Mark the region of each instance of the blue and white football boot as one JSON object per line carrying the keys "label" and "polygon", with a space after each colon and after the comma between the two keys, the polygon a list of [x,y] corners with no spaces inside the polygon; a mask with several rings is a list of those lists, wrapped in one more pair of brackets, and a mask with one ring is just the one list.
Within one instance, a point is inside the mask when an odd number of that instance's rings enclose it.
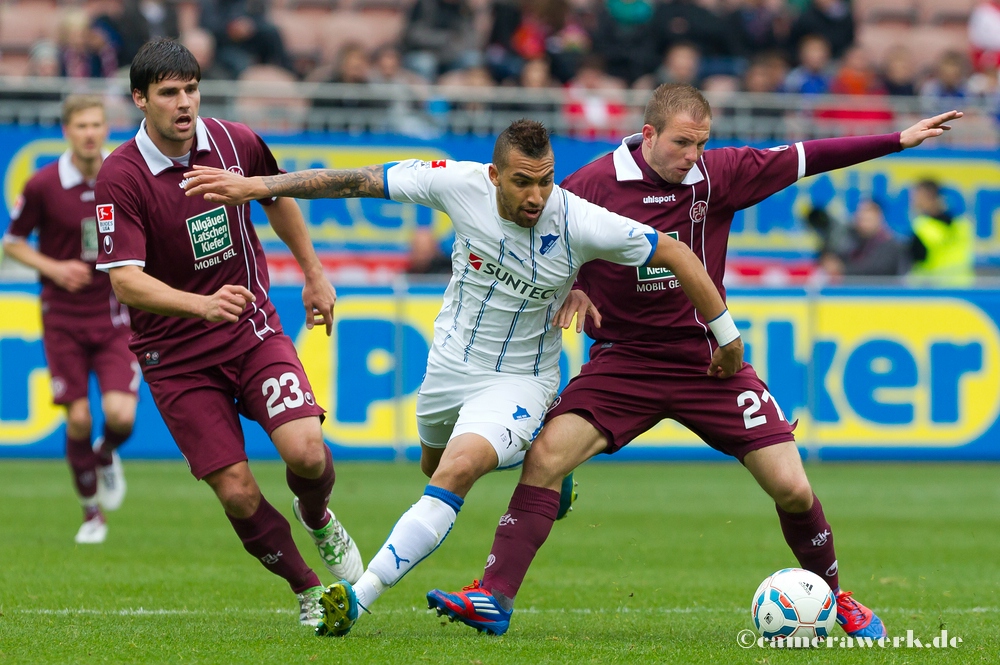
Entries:
{"label": "blue and white football boot", "polygon": [[513,610],[504,610],[492,594],[480,586],[480,581],[476,580],[471,584],[465,587],[459,592],[450,593],[435,589],[427,594],[428,608],[437,610],[438,616],[447,615],[452,622],[459,621],[479,631],[498,636],[503,635],[508,629]]}

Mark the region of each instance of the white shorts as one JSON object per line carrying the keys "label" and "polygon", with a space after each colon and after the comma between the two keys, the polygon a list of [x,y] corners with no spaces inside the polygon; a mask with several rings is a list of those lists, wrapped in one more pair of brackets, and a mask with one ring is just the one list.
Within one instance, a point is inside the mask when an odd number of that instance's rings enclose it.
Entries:
{"label": "white shorts", "polygon": [[519,465],[531,442],[540,429],[547,409],[558,391],[559,373],[554,372],[546,376],[518,375],[478,370],[463,363],[450,362],[432,350],[428,362],[426,374],[417,395],[416,412],[418,431],[422,444],[434,448],[444,448],[452,438],[470,432],[485,437],[497,452],[499,470]]}

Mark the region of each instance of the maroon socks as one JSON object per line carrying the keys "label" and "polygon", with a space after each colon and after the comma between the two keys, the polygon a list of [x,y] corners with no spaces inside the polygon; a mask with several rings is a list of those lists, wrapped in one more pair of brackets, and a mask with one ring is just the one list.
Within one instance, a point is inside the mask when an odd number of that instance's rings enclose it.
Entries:
{"label": "maroon socks", "polygon": [[312,587],[321,585],[319,578],[303,560],[292,538],[289,522],[262,496],[257,510],[251,517],[243,519],[227,516],[248,553],[257,558],[271,572],[287,580],[293,592],[300,593]]}
{"label": "maroon socks", "polygon": [[96,468],[97,464],[97,457],[92,449],[89,437],[77,439],[67,436],[66,449],[66,456],[73,475],[74,482],[78,494],[83,501],[96,500],[97,484]]}
{"label": "maroon socks", "polygon": [[314,479],[310,479],[299,476],[286,467],[286,482],[291,491],[299,500],[299,511],[307,525],[314,529],[320,529],[328,524],[327,508],[335,480],[335,474],[332,455],[328,447],[324,446],[326,464],[322,475]]}
{"label": "maroon socks", "polygon": [[494,594],[502,604],[508,604],[512,606],[512,602],[537,551],[547,538],[558,513],[560,498],[558,491],[518,483],[509,504],[508,511],[500,520],[491,552],[488,558],[482,583],[482,587]]}
{"label": "maroon socks", "polygon": [[111,429],[105,424],[103,431],[103,440],[101,446],[96,452],[100,466],[108,466],[112,464],[112,452],[121,446],[131,435],[131,428],[128,432],[121,433]]}
{"label": "maroon socks", "polygon": [[786,541],[802,567],[818,575],[826,581],[835,592],[839,587],[838,567],[831,528],[824,515],[820,502],[814,493],[812,506],[808,511],[801,513],[788,513],[776,505],[782,531]]}

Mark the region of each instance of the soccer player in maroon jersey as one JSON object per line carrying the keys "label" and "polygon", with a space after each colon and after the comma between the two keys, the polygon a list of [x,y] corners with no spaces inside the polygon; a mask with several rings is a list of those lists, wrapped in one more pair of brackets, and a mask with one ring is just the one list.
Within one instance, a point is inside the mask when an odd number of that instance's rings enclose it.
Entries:
{"label": "soccer player in maroon jersey", "polygon": [[[678,420],[714,448],[737,458],[775,502],[783,535],[802,567],[823,577],[837,595],[838,620],[849,635],[881,637],[886,631],[880,619],[840,588],[831,527],[805,473],[789,422],[750,364],[728,379],[718,379],[705,371],[717,342],[706,324],[677,289],[671,275],[594,261],[582,266],[577,283],[600,313],[600,327],[588,319],[585,330],[595,341],[590,360],[564,390],[546,416],[546,424],[526,456],[520,482],[497,529],[483,579],[454,594],[433,589],[428,595],[429,605],[470,626],[499,635],[507,630],[516,594],[533,557],[548,535],[558,507],[560,485],[564,476],[596,453],[614,453],[665,418]],[[642,133],[626,138],[618,149],[571,174],[562,185],[583,198],[676,237],[698,254],[722,294],[728,233],[735,212],[755,204],[805,176],[848,166],[916,146],[950,128],[946,123],[963,115],[955,110],[920,122],[898,134],[808,141],[770,149],[728,148],[704,151],[711,130],[711,108],[697,89],[686,85],[660,85],[646,107]],[[581,299],[579,313],[591,311],[591,302]]]}
{"label": "soccer player in maroon jersey", "polygon": [[[107,275],[93,271],[98,252],[94,202],[94,184],[105,157],[103,147],[109,133],[102,99],[90,96],[70,96],[62,107],[62,128],[69,147],[57,161],[39,170],[27,183],[11,214],[11,223],[2,241],[5,253],[38,271],[42,282],[41,301],[44,349],[51,375],[54,404],[66,406],[66,454],[85,516],[74,540],[84,545],[105,542],[108,527],[102,510],[118,510],[125,496],[125,479],[116,449],[127,440],[133,429],[140,378],[138,363],[128,349],[129,327],[128,312],[116,299]],[[104,420],[103,435],[91,446],[92,423],[88,393],[89,376],[92,371],[98,376]],[[31,247],[26,240],[37,229],[38,249]]]}
{"label": "soccer player in maroon jersey", "polygon": [[[100,255],[97,268],[108,271],[118,299],[130,307],[133,335],[130,342],[163,419],[197,479],[206,481],[216,494],[245,549],[269,570],[285,579],[299,599],[301,624],[316,626],[323,613],[318,601],[324,586],[299,554],[286,519],[263,497],[247,462],[239,414],[256,421],[265,429],[285,463],[287,484],[294,494],[293,511],[315,543],[326,566],[336,577],[356,581],[364,569],[358,549],[327,506],[335,480],[333,461],[320,429],[323,410],[316,401],[291,339],[284,332],[268,292],[269,280],[264,253],[251,223],[249,205],[226,206],[184,196],[183,172],[194,165],[208,165],[250,175],[272,175],[280,171],[266,144],[245,125],[198,116],[200,68],[190,51],[172,40],[157,40],[144,45],[131,64],[130,79],[133,100],[145,118],[135,138],[121,145],[105,162],[95,187]],[[308,329],[320,323],[330,335],[336,293],[323,274],[298,205],[291,198],[261,200],[271,226],[292,252],[305,275],[303,298]]]}

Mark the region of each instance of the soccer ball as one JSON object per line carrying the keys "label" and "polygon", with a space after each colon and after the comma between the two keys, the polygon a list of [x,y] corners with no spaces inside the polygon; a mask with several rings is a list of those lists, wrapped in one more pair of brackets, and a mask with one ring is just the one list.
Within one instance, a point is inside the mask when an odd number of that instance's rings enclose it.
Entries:
{"label": "soccer ball", "polygon": [[836,623],[836,600],[830,588],[822,578],[811,572],[797,568],[786,568],[771,575],[762,582],[754,594],[751,606],[752,619],[757,630],[767,640],[794,637],[809,640],[815,637],[826,638]]}

